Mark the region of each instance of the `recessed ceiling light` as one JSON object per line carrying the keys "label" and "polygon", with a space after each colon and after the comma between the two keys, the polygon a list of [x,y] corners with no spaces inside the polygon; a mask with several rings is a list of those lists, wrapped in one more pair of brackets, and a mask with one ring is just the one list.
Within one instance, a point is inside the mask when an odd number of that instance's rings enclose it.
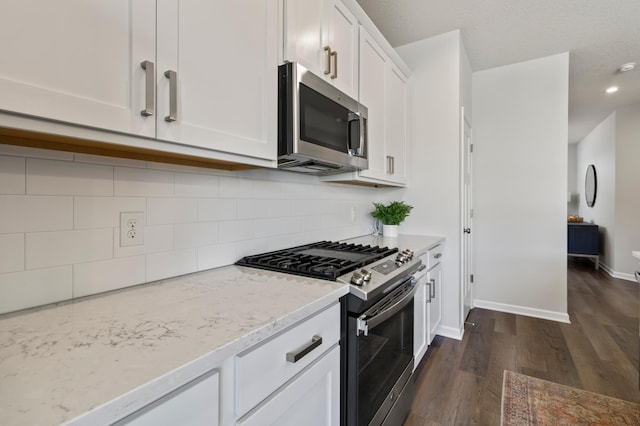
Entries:
{"label": "recessed ceiling light", "polygon": [[617,92],[619,90],[618,86],[611,86],[605,90],[607,94],[608,93],[611,94]]}
{"label": "recessed ceiling light", "polygon": [[618,68],[620,72],[625,72],[633,70],[635,68],[636,64],[635,62],[631,62],[620,65]]}

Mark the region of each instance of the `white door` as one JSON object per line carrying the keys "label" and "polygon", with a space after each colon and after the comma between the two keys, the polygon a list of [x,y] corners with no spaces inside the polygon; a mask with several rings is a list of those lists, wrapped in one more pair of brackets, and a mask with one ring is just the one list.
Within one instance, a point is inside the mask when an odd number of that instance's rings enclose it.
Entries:
{"label": "white door", "polygon": [[472,134],[472,128],[463,115],[463,177],[462,204],[463,208],[462,259],[463,305],[463,314],[462,321],[466,320],[468,314],[473,306],[473,211],[473,179],[472,167],[473,163],[472,158],[473,153]]}
{"label": "white door", "polygon": [[250,0],[197,0],[187,1],[167,0],[158,2],[158,139],[187,144],[203,148],[267,159],[276,159],[277,115],[277,0],[254,1]]}
{"label": "white door", "polygon": [[387,171],[388,175],[388,180],[399,183],[406,183],[407,179],[406,167],[407,155],[407,127],[406,123],[407,111],[407,83],[406,78],[397,67],[391,65],[388,74],[387,107],[388,125],[386,143],[386,154],[387,160],[390,164]]}
{"label": "white door", "polygon": [[358,100],[358,82],[359,78],[358,57],[358,40],[359,24],[355,17],[340,0],[327,0],[325,4],[325,15],[324,46],[328,46],[332,51],[329,79],[336,87],[353,98]]}
{"label": "white door", "polygon": [[284,14],[285,18],[284,27],[284,46],[283,61],[297,62],[315,74],[324,77],[324,71],[329,69],[327,63],[330,58],[329,53],[323,50],[323,41],[322,37],[323,25],[322,19],[323,13],[323,0],[284,0]]}
{"label": "white door", "polygon": [[[145,72],[140,63],[149,60],[151,72],[155,63],[155,0],[85,0],[63,1],[21,0],[3,2],[0,14],[0,39],[2,43],[0,58],[0,110],[8,111],[99,128],[153,137],[156,133],[154,116],[145,116],[140,113],[145,107]],[[153,85],[150,81],[151,89],[149,111],[153,108]],[[156,79],[151,73],[148,79]]]}
{"label": "white door", "polygon": [[360,52],[360,65],[366,72],[362,74],[360,81],[360,102],[368,108],[368,169],[359,172],[361,176],[383,180],[388,179],[387,170],[385,139],[387,132],[386,110],[387,106],[386,99],[387,71],[388,59],[383,50],[367,32],[361,27]]}

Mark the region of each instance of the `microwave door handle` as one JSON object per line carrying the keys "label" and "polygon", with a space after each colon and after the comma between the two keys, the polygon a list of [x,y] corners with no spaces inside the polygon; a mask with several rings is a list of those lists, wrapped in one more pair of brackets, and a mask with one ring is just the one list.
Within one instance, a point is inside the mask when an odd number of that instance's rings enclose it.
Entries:
{"label": "microwave door handle", "polygon": [[349,128],[351,129],[351,125],[354,121],[358,121],[359,131],[359,136],[358,147],[354,149],[353,144],[353,139],[351,131],[349,131],[349,135],[348,148],[349,154],[354,155],[362,155],[362,146],[364,138],[363,132],[364,130],[364,125],[362,116],[360,112],[349,112],[349,120],[350,124]]}
{"label": "microwave door handle", "polygon": [[365,118],[359,113],[358,112],[359,118],[359,145],[357,153],[359,155],[364,155],[365,132]]}

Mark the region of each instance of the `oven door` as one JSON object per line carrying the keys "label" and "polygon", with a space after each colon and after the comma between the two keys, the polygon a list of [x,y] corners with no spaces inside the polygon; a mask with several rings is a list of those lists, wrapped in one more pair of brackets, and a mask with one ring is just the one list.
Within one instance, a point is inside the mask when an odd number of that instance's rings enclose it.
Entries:
{"label": "oven door", "polygon": [[413,298],[417,288],[412,280],[407,280],[361,315],[349,314],[348,323],[348,348],[349,354],[347,361],[347,425],[368,425],[374,420],[373,424],[381,424],[404,386],[400,381],[408,381],[413,365]]}

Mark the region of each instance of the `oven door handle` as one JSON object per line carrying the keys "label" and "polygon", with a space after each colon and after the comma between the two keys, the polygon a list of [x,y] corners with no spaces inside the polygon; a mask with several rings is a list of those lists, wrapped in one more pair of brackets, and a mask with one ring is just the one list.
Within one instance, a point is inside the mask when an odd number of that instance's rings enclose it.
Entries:
{"label": "oven door handle", "polygon": [[366,336],[368,336],[368,331],[374,328],[388,319],[403,309],[407,305],[413,301],[413,298],[418,288],[415,284],[415,280],[412,279],[413,286],[411,290],[400,299],[383,311],[372,317],[367,317],[367,313],[362,314],[361,316],[357,318],[357,335],[360,335],[361,331]]}

